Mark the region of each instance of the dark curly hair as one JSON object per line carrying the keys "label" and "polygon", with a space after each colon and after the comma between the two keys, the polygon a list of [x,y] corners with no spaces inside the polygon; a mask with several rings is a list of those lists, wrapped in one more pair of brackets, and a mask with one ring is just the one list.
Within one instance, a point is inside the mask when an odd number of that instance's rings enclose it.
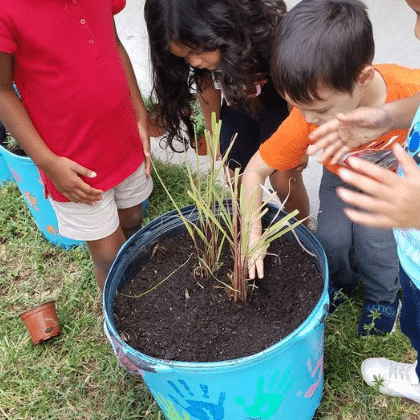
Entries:
{"label": "dark curly hair", "polygon": [[[264,77],[269,73],[268,65],[263,69],[258,61],[258,55],[262,52],[270,53],[274,30],[286,12],[286,6],[283,0],[145,0],[145,17],[149,36],[151,60],[153,69],[153,89],[152,94],[157,100],[158,113],[163,117],[168,131],[167,140],[171,149],[177,151],[173,144],[174,139],[181,140],[186,147],[193,138],[193,129],[190,116],[191,102],[195,99],[196,91],[202,91],[205,76],[209,75],[209,71],[192,68],[185,60],[170,53],[170,43],[175,42],[188,47],[199,53],[220,50],[222,54],[222,60],[218,70],[224,93],[231,106],[242,106],[255,113],[259,106],[258,97],[253,97],[247,94]],[[188,139],[184,139],[182,126],[186,127]]]}

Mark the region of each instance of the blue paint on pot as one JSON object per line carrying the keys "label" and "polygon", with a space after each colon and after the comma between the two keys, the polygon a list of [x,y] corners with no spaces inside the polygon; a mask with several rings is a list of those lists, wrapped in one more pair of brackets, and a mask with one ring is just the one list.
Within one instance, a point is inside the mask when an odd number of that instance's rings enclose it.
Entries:
{"label": "blue paint on pot", "polygon": [[68,249],[83,243],[83,242],[67,238],[58,234],[58,225],[55,213],[49,201],[44,197],[44,189],[39,172],[36,166],[30,158],[26,156],[19,156],[10,152],[0,145],[0,152],[6,163],[33,217],[36,224],[43,235],[50,243]]}
{"label": "blue paint on pot", "polygon": [[0,152],[0,184],[13,180],[13,177],[2,154]]}
{"label": "blue paint on pot", "polygon": [[[0,151],[0,185],[13,179],[12,175],[7,165],[6,161],[1,153],[1,149]],[[3,126],[0,121],[0,142],[4,141],[6,137],[6,130],[4,126]]]}
{"label": "blue paint on pot", "polygon": [[[116,329],[113,311],[114,300],[118,290],[138,272],[138,267],[148,260],[154,241],[185,231],[176,211],[172,211],[150,223],[128,240],[119,253],[107,277],[103,297],[105,320],[105,332],[120,362],[127,370],[141,375],[168,420],[297,420],[311,420],[322,398],[323,375],[324,323],[329,303],[327,290],[328,286],[327,261],[322,247],[309,230],[300,225],[295,230],[304,246],[316,255],[319,269],[324,280],[324,290],[315,308],[298,328],[278,343],[255,355],[223,362],[191,362],[168,361],[148,356],[134,349],[122,340]],[[183,214],[195,221],[198,214],[192,205],[183,209]],[[270,220],[278,214],[278,208],[269,205],[269,211],[265,220]],[[295,240],[290,233],[288,240]]]}

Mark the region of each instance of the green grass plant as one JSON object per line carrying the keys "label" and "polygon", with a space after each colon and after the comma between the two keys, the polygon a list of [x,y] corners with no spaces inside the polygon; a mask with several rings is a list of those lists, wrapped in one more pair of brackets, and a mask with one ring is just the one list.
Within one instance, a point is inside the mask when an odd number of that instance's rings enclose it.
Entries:
{"label": "green grass plant", "polygon": [[[87,249],[83,246],[67,251],[50,245],[38,231],[15,184],[9,183],[0,188],[0,419],[27,420],[164,420],[164,416],[139,377],[128,373],[119,365],[102,331],[103,320],[100,297],[95,282],[91,263]],[[344,303],[326,320],[324,397],[315,420],[420,420],[420,406],[405,400],[383,396],[363,383],[360,373],[360,365],[364,358],[385,356],[397,361],[414,362],[415,355],[408,340],[399,330],[391,336],[359,339],[355,333],[363,302],[360,293]],[[33,346],[26,328],[19,318],[19,314],[42,301],[56,300],[62,335],[38,346]],[[189,184],[184,168],[157,161],[160,174],[173,193],[180,207],[192,201],[186,192]],[[173,208],[163,188],[155,177],[155,190],[150,200],[148,221]]]}

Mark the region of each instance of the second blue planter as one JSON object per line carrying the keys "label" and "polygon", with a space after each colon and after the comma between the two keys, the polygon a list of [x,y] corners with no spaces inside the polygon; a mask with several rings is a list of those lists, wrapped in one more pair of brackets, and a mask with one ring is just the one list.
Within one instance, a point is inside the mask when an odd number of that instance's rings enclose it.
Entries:
{"label": "second blue planter", "polygon": [[19,156],[9,151],[0,144],[0,165],[2,158],[10,175],[15,181],[33,217],[36,224],[43,235],[50,243],[68,249],[83,243],[83,242],[71,239],[61,236],[58,232],[58,225],[55,213],[49,201],[44,195],[44,189],[39,172],[36,166],[30,158],[26,156]]}

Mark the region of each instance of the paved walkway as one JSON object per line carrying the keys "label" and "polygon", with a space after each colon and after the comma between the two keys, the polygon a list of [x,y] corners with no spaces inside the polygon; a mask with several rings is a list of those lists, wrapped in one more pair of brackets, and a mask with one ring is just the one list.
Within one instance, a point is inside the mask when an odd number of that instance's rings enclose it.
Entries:
{"label": "paved walkway", "polygon": [[[414,36],[414,28],[415,16],[404,0],[365,0],[373,24],[376,47],[375,63],[394,62],[412,67],[420,67],[420,43]],[[151,87],[150,67],[148,53],[148,39],[143,14],[144,0],[127,0],[127,7],[115,18],[119,35],[131,58],[140,87],[144,95],[149,95]],[[319,207],[318,194],[319,183],[322,169],[315,158],[310,158],[308,166],[304,173],[304,179],[310,198],[312,213],[316,213]],[[156,138],[152,143],[152,151],[156,156],[176,162],[182,162],[185,156],[179,154],[175,155],[166,152],[159,147],[159,142]],[[285,0],[289,8],[297,4],[299,0]],[[194,151],[187,155],[188,159],[195,161]],[[202,163],[206,159],[201,159]]]}

